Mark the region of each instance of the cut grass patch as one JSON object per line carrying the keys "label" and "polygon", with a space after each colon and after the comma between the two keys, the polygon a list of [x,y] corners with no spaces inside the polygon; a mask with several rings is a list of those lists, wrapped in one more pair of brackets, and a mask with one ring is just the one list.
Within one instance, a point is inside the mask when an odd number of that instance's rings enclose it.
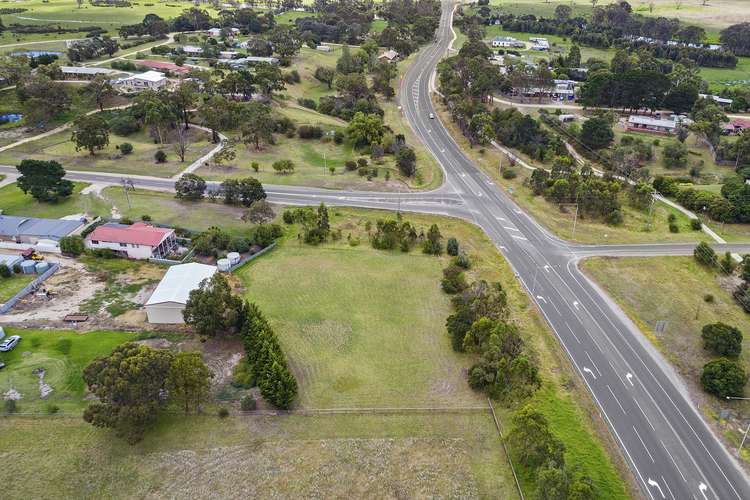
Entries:
{"label": "cut grass patch", "polygon": [[15,274],[12,277],[6,278],[0,277],[0,304],[4,303],[13,297],[34,279],[37,275]]}
{"label": "cut grass patch", "polygon": [[[23,338],[15,349],[1,355],[7,366],[0,371],[0,395],[12,388],[16,390],[23,396],[18,402],[19,411],[24,412],[32,411],[39,412],[49,403],[58,405],[63,411],[79,412],[85,404],[83,399],[85,387],[82,377],[82,369],[97,356],[109,354],[114,347],[124,342],[137,338],[138,334],[125,332],[99,331],[84,333],[62,330],[43,330],[6,328],[6,335],[19,335]],[[47,398],[41,399],[39,389],[39,377],[33,372],[40,368],[45,370],[44,382],[52,387],[53,391]],[[60,341],[69,341],[69,353],[63,354],[60,348]]]}
{"label": "cut grass patch", "polygon": [[85,195],[79,194],[88,184],[74,182],[74,194],[56,203],[39,202],[29,194],[25,194],[13,183],[0,188],[0,208],[3,214],[33,217],[54,218],[59,218],[73,214],[84,213],[98,214],[109,213],[109,210],[104,208],[104,203],[92,195]]}

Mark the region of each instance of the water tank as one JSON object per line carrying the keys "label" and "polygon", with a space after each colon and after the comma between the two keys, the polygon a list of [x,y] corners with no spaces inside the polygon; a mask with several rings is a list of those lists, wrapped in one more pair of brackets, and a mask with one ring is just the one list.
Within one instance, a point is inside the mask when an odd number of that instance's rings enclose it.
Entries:
{"label": "water tank", "polygon": [[37,262],[33,260],[24,260],[20,265],[23,274],[34,274]]}
{"label": "water tank", "polygon": [[225,272],[229,271],[231,267],[231,263],[229,259],[225,258],[224,258],[217,260],[217,266],[219,271]]}
{"label": "water tank", "polygon": [[35,269],[36,273],[41,275],[42,274],[48,270],[50,266],[47,262],[38,262],[35,267]]}
{"label": "water tank", "polygon": [[231,252],[227,254],[227,257],[232,265],[236,265],[240,262],[241,258],[240,254],[237,252]]}

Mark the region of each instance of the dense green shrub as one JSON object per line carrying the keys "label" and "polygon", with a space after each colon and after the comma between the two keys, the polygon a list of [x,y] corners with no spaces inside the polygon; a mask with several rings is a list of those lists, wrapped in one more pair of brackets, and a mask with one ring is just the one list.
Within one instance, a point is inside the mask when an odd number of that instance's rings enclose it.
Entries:
{"label": "dense green shrub", "polygon": [[704,365],[703,371],[701,377],[701,382],[704,389],[709,393],[721,398],[726,398],[727,396],[738,397],[742,396],[747,379],[744,369],[736,362],[723,357],[709,362]]}
{"label": "dense green shrub", "polygon": [[718,323],[708,324],[703,326],[701,335],[704,345],[704,349],[709,349],[719,355],[734,358],[738,357],[741,352],[743,336],[738,328],[719,322]]}
{"label": "dense green shrub", "polygon": [[120,143],[119,148],[120,152],[124,155],[128,155],[132,153],[134,148],[132,144],[126,142],[121,144]]}

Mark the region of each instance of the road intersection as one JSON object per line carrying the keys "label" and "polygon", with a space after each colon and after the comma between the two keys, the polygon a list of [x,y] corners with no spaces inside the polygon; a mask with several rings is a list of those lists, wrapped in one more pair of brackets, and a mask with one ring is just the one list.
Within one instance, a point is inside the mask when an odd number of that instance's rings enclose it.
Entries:
{"label": "road intersection", "polygon": [[[750,485],[745,474],[713,433],[693,405],[680,377],[606,293],[579,271],[576,263],[582,258],[607,255],[625,256],[690,255],[695,247],[691,244],[579,245],[561,240],[535,221],[471,162],[438,119],[429,119],[433,109],[430,85],[437,63],[447,52],[454,36],[451,29],[454,4],[445,1],[435,43],[423,49],[402,80],[399,95],[402,111],[417,137],[439,162],[445,173],[445,184],[433,192],[397,193],[330,190],[304,187],[265,185],[269,201],[286,205],[315,205],[321,202],[331,205],[428,213],[458,217],[476,224],[488,235],[511,265],[520,281],[548,322],[600,410],[646,498],[653,499],[750,499]],[[175,180],[155,177],[69,171],[67,177],[74,180],[118,186],[122,177],[132,180],[136,188],[173,191]],[[750,244],[715,245],[719,252],[750,253]],[[0,174],[17,174],[14,168],[0,166]],[[209,188],[216,189],[217,183],[209,183]]]}

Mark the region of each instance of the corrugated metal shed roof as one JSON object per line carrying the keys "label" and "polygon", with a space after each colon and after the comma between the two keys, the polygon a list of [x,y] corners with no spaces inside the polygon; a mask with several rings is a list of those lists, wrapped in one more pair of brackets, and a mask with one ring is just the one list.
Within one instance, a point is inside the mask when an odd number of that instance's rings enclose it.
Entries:
{"label": "corrugated metal shed roof", "polygon": [[170,267],[153,293],[146,303],[146,306],[170,302],[182,304],[186,304],[190,291],[198,288],[202,280],[211,277],[217,272],[217,267],[198,263],[189,263],[177,265]]}
{"label": "corrugated metal shed roof", "polygon": [[4,215],[0,215],[0,236],[11,237],[24,236],[28,236],[58,240],[68,235],[77,229],[82,225],[82,221],[78,220],[47,219]]}

